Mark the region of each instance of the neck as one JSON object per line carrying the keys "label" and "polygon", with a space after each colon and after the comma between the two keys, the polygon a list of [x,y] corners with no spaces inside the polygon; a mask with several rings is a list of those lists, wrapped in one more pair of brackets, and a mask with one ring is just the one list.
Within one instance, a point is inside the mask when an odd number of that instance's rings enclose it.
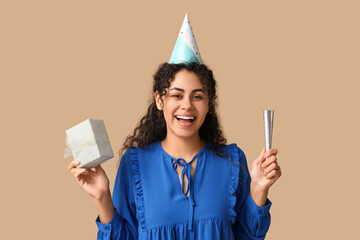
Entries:
{"label": "neck", "polygon": [[198,135],[190,138],[184,138],[173,136],[169,136],[169,135],[161,142],[162,146],[167,153],[176,158],[182,158],[186,160],[186,162],[187,162],[191,161],[195,154],[196,154],[203,149],[205,145],[205,141],[201,139]]}

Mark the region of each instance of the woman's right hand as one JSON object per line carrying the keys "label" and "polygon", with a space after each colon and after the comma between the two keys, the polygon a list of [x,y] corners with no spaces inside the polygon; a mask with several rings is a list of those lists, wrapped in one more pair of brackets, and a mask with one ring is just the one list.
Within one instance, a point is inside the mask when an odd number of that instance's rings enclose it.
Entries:
{"label": "woman's right hand", "polygon": [[110,192],[109,187],[109,181],[107,175],[103,169],[100,165],[95,168],[95,172],[89,168],[79,168],[75,167],[80,164],[80,160],[74,160],[69,164],[68,168],[76,180],[79,186],[84,189],[87,193],[95,199],[100,199],[106,194]]}

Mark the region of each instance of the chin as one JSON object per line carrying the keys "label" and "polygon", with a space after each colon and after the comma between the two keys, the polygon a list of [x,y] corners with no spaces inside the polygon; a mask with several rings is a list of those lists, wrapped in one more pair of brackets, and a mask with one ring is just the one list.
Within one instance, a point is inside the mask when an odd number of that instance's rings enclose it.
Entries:
{"label": "chin", "polygon": [[179,132],[181,131],[177,132],[174,134],[178,137],[186,139],[198,138],[199,136],[198,132],[199,131],[190,133],[188,132]]}

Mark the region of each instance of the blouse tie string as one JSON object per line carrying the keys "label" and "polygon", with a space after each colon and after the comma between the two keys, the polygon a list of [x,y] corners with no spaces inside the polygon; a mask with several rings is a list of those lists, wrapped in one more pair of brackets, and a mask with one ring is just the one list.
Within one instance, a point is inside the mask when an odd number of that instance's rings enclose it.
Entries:
{"label": "blouse tie string", "polygon": [[171,159],[175,162],[173,164],[173,168],[176,172],[177,166],[178,164],[184,167],[182,171],[181,178],[182,179],[181,184],[182,190],[183,188],[183,183],[184,175],[185,175],[188,181],[187,189],[185,193],[184,194],[186,197],[190,190],[190,192],[189,196],[190,200],[189,219],[189,221],[188,230],[192,230],[193,225],[194,213],[194,206],[196,205],[194,199],[193,192],[194,191],[189,189],[193,189],[191,182],[192,182],[191,171],[191,164],[197,156],[197,153],[189,163],[187,163],[183,158],[175,159]]}

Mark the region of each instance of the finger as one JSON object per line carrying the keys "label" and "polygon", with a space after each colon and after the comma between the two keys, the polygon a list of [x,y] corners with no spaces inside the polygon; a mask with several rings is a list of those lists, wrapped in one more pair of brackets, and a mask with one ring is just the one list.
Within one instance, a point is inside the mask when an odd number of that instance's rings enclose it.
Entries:
{"label": "finger", "polygon": [[87,168],[86,168],[84,172],[81,174],[86,175],[87,175],[91,173],[92,172],[91,169]]}
{"label": "finger", "polygon": [[264,172],[265,176],[271,172],[272,171],[277,169],[278,165],[276,163],[272,163],[272,164],[267,167],[266,167]]}
{"label": "finger", "polygon": [[266,153],[265,147],[264,147],[261,152],[259,156],[255,161],[255,163],[260,164],[265,160],[265,151]]}
{"label": "finger", "polygon": [[74,168],[76,167],[72,168],[71,167],[70,171],[72,174],[73,175],[79,172],[81,172],[85,169],[81,168]]}
{"label": "finger", "polygon": [[101,165],[99,165],[95,167],[95,171],[98,172],[104,172],[104,170]]}
{"label": "finger", "polygon": [[266,177],[268,179],[274,179],[274,178],[276,179],[280,177],[280,172],[277,170],[273,170],[267,174]]}
{"label": "finger", "polygon": [[272,163],[276,163],[277,161],[277,157],[273,155],[271,156],[264,161],[261,166],[261,167],[266,168],[272,164]]}
{"label": "finger", "polygon": [[277,165],[277,167],[266,175],[266,178],[270,179],[275,178],[279,178],[282,174],[280,166]]}
{"label": "finger", "polygon": [[68,168],[69,170],[75,167],[80,164],[80,161],[78,160],[73,160],[73,162],[72,160],[68,166]]}
{"label": "finger", "polygon": [[265,158],[268,158],[272,155],[277,155],[278,151],[278,150],[274,148],[269,150],[265,153]]}
{"label": "finger", "polygon": [[73,174],[76,179],[80,179],[79,178],[83,173],[87,171],[87,169],[82,168],[80,169],[79,170],[74,172],[74,174]]}
{"label": "finger", "polygon": [[72,174],[72,175],[76,176],[74,175],[79,175],[79,173],[83,173],[88,169],[83,168],[79,168],[73,167],[75,168],[70,169],[70,171]]}
{"label": "finger", "polygon": [[81,170],[81,168],[71,168],[70,171],[73,176],[76,172],[77,172]]}

